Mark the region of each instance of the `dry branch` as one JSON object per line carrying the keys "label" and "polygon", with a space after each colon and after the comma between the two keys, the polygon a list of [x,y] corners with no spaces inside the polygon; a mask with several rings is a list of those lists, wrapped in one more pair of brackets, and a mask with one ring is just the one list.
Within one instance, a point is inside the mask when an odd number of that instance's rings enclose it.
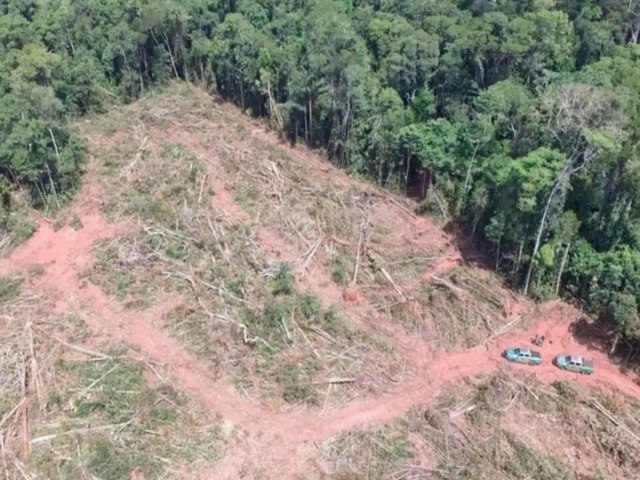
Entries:
{"label": "dry branch", "polygon": [[0,449],[2,457],[2,462],[5,480],[9,480],[8,464],[7,464],[5,447],[4,442],[4,436],[0,431]]}
{"label": "dry branch", "polygon": [[301,334],[303,338],[317,358],[324,363],[322,356],[320,355],[314,347],[305,333],[298,323],[294,320],[293,321],[293,322],[295,326]]}
{"label": "dry branch", "polygon": [[29,445],[29,437],[27,400],[28,378],[26,360],[23,356],[23,363],[21,383],[21,393],[22,397],[21,408],[21,421],[22,439],[23,443],[22,448],[22,455],[27,456],[30,450]]}
{"label": "dry branch", "polygon": [[361,228],[359,233],[359,237],[356,254],[356,261],[352,280],[352,284],[355,286],[357,283],[357,279],[360,262],[362,248],[363,232],[362,228]]}
{"label": "dry branch", "polygon": [[408,298],[407,297],[402,290],[394,280],[391,276],[381,264],[381,263],[375,256],[371,251],[367,251],[367,255],[370,260],[374,265],[382,274],[385,278],[394,288],[399,295],[403,302],[407,302]]}
{"label": "dry branch", "polygon": [[620,428],[637,442],[640,444],[640,437],[636,434],[620,420],[618,419],[607,409],[599,402],[594,399],[591,402],[594,407],[614,424]]}
{"label": "dry branch", "polygon": [[74,395],[72,398],[81,398],[101,382],[109,375],[114,371],[117,365],[113,365],[109,370],[99,377],[86,387]]}
{"label": "dry branch", "polygon": [[0,421],[0,430],[8,420],[13,417],[13,416],[23,405],[26,400],[26,397],[23,397],[12,409],[12,410],[7,413]]}
{"label": "dry branch", "polygon": [[30,358],[31,368],[31,378],[35,387],[36,395],[39,402],[41,398],[42,380],[40,373],[40,371],[35,351],[35,341],[31,322],[29,322],[26,327],[28,331],[29,343]]}
{"label": "dry branch", "polygon": [[409,216],[414,219],[418,218],[418,216],[408,208],[392,197],[390,196],[384,196],[383,198],[387,199],[389,201],[398,207],[401,211]]}
{"label": "dry branch", "polygon": [[379,269],[383,275],[384,275],[387,280],[394,288],[398,294],[399,294],[403,301],[407,302],[407,298],[405,295],[402,290],[393,279],[389,273],[382,267],[380,265]]}
{"label": "dry branch", "polygon": [[486,339],[484,343],[486,344],[488,342],[492,339],[496,337],[505,333],[515,326],[517,323],[521,321],[522,317],[523,316],[517,316],[517,317],[506,324],[500,328]]}
{"label": "dry branch", "polygon": [[352,242],[342,239],[339,238],[335,236],[330,236],[329,239],[332,242],[345,247],[352,248],[355,246]]}
{"label": "dry branch", "polygon": [[339,377],[337,378],[333,378],[322,381],[315,381],[310,384],[314,385],[338,384],[350,383],[353,383],[357,379],[353,378]]}
{"label": "dry branch", "polygon": [[303,272],[307,271],[308,267],[316,253],[323,240],[322,235],[307,251],[304,255],[302,259],[302,263],[301,268]]}
{"label": "dry branch", "polygon": [[26,480],[35,480],[38,478],[28,472],[25,466],[18,458],[14,459],[14,467],[15,465],[17,471],[21,474],[23,479]]}
{"label": "dry branch", "polygon": [[117,429],[122,429],[128,426],[132,421],[131,420],[122,423],[93,427],[81,428],[69,430],[58,434],[51,434],[38,437],[35,438],[30,441],[31,445],[50,441],[63,436],[78,434],[88,433],[93,431],[97,431]]}
{"label": "dry branch", "polygon": [[478,405],[474,404],[473,404],[471,405],[461,409],[449,412],[449,419],[453,419],[461,415],[472,411],[476,409]]}
{"label": "dry branch", "polygon": [[[163,364],[155,361],[147,360],[141,357],[137,357],[128,355],[123,357],[118,358],[125,358],[134,362],[140,363],[142,364],[154,373],[161,383],[166,384],[170,383],[154,368],[153,364],[156,364],[158,366],[163,366]],[[169,399],[166,400],[173,404]]]}
{"label": "dry branch", "polygon": [[323,407],[320,413],[320,416],[323,416],[329,401],[330,396],[333,385],[334,384],[330,383],[328,385],[327,391],[324,402]]}
{"label": "dry branch", "polygon": [[468,295],[467,291],[463,289],[440,277],[431,274],[432,283],[448,288],[459,300],[462,300],[461,295]]}
{"label": "dry branch", "polygon": [[216,241],[222,248],[221,250],[225,260],[227,263],[231,263],[230,258],[231,254],[227,245],[224,240],[220,240],[211,220],[210,216],[207,215],[207,220],[208,224],[213,236]]}
{"label": "dry branch", "polygon": [[513,396],[510,401],[505,408],[496,409],[496,411],[501,412],[505,412],[511,408],[515,402],[518,397],[520,393],[520,391],[517,391]]}
{"label": "dry branch", "polygon": [[205,173],[201,182],[201,184],[199,192],[197,204],[200,205],[202,198],[206,181],[208,177],[209,173],[207,173],[209,172]]}
{"label": "dry branch", "polygon": [[252,345],[259,342],[261,343],[271,350],[275,351],[271,345],[265,340],[258,336],[250,337],[248,335],[248,330],[247,326],[241,323],[236,324],[242,332],[243,338],[243,342],[248,345]]}
{"label": "dry branch", "polygon": [[56,337],[51,337],[55,340],[68,348],[86,355],[95,357],[104,360],[113,360],[115,357],[108,355],[98,352],[94,351],[75,345],[70,344]]}
{"label": "dry branch", "polygon": [[513,381],[514,381],[522,386],[526,389],[528,393],[532,395],[532,396],[535,400],[539,400],[539,396],[525,383],[514,378]]}
{"label": "dry branch", "polygon": [[[144,134],[137,150],[136,154],[134,158],[128,166],[124,168],[118,180],[128,180],[130,175],[134,170],[140,160],[141,160],[144,153],[147,148],[149,139],[147,135]],[[140,133],[138,127],[133,127],[136,133],[140,138]]]}

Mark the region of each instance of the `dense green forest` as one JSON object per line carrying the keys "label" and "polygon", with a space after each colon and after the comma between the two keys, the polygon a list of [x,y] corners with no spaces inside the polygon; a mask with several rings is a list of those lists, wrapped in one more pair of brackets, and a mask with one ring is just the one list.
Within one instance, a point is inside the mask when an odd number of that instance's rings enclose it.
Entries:
{"label": "dense green forest", "polygon": [[265,117],[291,141],[324,150],[336,163],[385,185],[422,197],[422,207],[449,220],[492,255],[494,266],[523,291],[542,297],[561,295],[580,300],[587,309],[609,322],[616,337],[639,341],[640,269],[640,1],[636,0],[183,0],[0,0],[0,227],[7,229],[14,191],[28,191],[35,206],[55,205],[79,184],[83,153],[82,144],[69,133],[68,122],[74,117],[117,101],[127,102],[174,78],[195,83],[232,101],[251,114]]}

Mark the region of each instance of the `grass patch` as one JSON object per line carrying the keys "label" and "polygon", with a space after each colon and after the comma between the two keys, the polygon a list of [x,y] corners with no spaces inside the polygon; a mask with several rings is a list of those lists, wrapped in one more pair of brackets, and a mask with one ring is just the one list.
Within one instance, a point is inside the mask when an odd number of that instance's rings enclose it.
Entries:
{"label": "grass patch", "polygon": [[129,308],[136,309],[142,309],[150,307],[155,301],[157,289],[153,282],[149,282],[147,276],[143,273],[148,262],[148,258],[152,253],[149,247],[142,238],[136,235],[103,242],[95,247],[96,260],[91,273],[91,281],[102,288],[104,292],[115,297]]}
{"label": "grass patch", "polygon": [[13,277],[0,277],[0,303],[4,303],[9,302],[16,299],[20,295],[21,291],[21,286],[23,282],[23,278]]}
{"label": "grass patch", "polygon": [[[76,314],[48,314],[41,303],[26,297],[19,302],[2,304],[6,315],[3,325],[4,332],[0,344],[0,418],[4,418],[0,433],[4,439],[3,450],[8,461],[3,468],[7,478],[78,479],[99,479],[129,480],[132,471],[137,468],[148,478],[180,478],[180,467],[187,463],[214,463],[224,452],[223,437],[217,425],[204,423],[191,408],[187,398],[167,384],[155,380],[155,374],[142,363],[130,358],[128,348],[121,346],[101,351],[108,358],[86,357],[56,341],[54,337],[75,344],[81,343],[88,333],[86,324]],[[27,419],[30,453],[26,456],[19,455],[22,444],[22,410],[16,409],[23,395],[25,376],[29,381]],[[15,455],[20,459],[20,471],[16,470]]]}
{"label": "grass patch", "polygon": [[256,343],[272,351],[276,352],[281,350],[291,343],[296,331],[318,329],[332,337],[343,337],[348,334],[346,326],[335,308],[323,308],[319,299],[314,295],[295,292],[283,298],[278,298],[269,303],[263,310],[256,312],[245,310],[244,323],[251,332],[265,341]]}
{"label": "grass patch", "polygon": [[90,332],[87,324],[81,317],[73,313],[68,313],[61,316],[57,321],[58,326],[56,330],[60,333],[64,333],[69,341],[75,343],[80,343],[87,339]]}
{"label": "grass patch", "polygon": [[300,403],[317,405],[318,393],[312,384],[308,372],[312,372],[318,369],[318,363],[306,361],[302,365],[298,363],[287,363],[283,365],[280,372],[278,372],[278,380],[283,386],[283,399],[288,403],[293,404]]}
{"label": "grass patch", "polygon": [[345,255],[340,255],[333,258],[330,263],[331,267],[331,276],[333,281],[338,285],[343,287],[347,286],[350,280],[351,273],[352,269],[351,264]]}
{"label": "grass patch", "polygon": [[247,183],[241,182],[237,187],[234,193],[234,201],[248,213],[252,215],[256,215],[263,212],[262,204],[260,202],[260,197],[256,190],[256,188]]}
{"label": "grass patch", "polygon": [[37,228],[37,224],[31,217],[30,210],[27,206],[28,199],[19,199],[15,208],[11,211],[7,212],[0,207],[0,253],[8,252],[28,239],[34,234]]}
{"label": "grass patch", "polygon": [[276,296],[284,294],[287,295],[292,294],[295,290],[295,279],[292,268],[289,264],[284,263],[279,265],[271,285],[271,293]]}
{"label": "grass patch", "polygon": [[324,443],[323,448],[324,453],[334,460],[334,473],[331,477],[339,480],[354,480],[358,479],[379,480],[390,478],[412,478],[398,475],[406,463],[410,462],[414,456],[408,436],[408,426],[405,421],[400,420],[378,429],[363,431],[350,432],[338,438],[330,440]]}
{"label": "grass patch", "polygon": [[487,280],[483,282],[465,267],[458,267],[442,277],[444,281],[438,281],[425,284],[421,290],[421,297],[424,310],[428,313],[436,327],[439,343],[446,348],[469,348],[479,344],[496,331],[509,320],[504,315],[504,305],[502,300],[495,292],[499,292],[501,287],[497,281]]}

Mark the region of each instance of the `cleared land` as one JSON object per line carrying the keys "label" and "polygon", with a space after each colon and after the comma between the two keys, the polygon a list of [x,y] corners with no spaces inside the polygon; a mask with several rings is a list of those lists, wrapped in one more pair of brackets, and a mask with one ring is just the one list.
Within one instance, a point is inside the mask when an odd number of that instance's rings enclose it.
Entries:
{"label": "cleared land", "polygon": [[[536,305],[509,292],[492,273],[469,262],[483,260],[433,220],[415,214],[416,204],[346,175],[303,148],[291,148],[234,109],[182,84],[138,102],[83,121],[76,129],[88,142],[91,159],[79,197],[52,220],[40,219],[36,233],[21,246],[6,245],[0,268],[2,391],[0,402],[2,467],[8,478],[290,478],[526,478],[617,478],[637,471],[640,428],[637,422],[640,386],[607,359],[592,337],[574,336],[571,328],[581,317],[577,310],[559,301]],[[503,366],[500,353],[504,347],[525,345],[535,332],[552,340],[542,347],[546,363],[538,368]],[[596,374],[587,378],[561,372],[548,362],[555,353],[582,353],[596,360]]]}

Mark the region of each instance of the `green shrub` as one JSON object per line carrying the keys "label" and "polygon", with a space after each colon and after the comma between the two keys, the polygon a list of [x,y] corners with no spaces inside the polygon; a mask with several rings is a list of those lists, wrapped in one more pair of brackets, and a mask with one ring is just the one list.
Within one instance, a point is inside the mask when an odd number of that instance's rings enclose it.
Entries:
{"label": "green shrub", "polygon": [[271,290],[274,295],[287,295],[292,294],[295,290],[295,280],[291,266],[285,263],[281,263],[275,275]]}
{"label": "green shrub", "polygon": [[317,404],[317,399],[316,391],[310,383],[304,379],[299,365],[292,363],[287,363],[283,368],[279,380],[284,385],[283,398],[287,403],[298,403]]}
{"label": "green shrub", "polygon": [[337,284],[341,286],[346,286],[349,280],[349,266],[343,257],[338,257],[333,261],[331,274],[333,281]]}
{"label": "green shrub", "polygon": [[0,277],[0,303],[8,302],[18,297],[20,293],[23,280],[22,278],[6,277]]}

